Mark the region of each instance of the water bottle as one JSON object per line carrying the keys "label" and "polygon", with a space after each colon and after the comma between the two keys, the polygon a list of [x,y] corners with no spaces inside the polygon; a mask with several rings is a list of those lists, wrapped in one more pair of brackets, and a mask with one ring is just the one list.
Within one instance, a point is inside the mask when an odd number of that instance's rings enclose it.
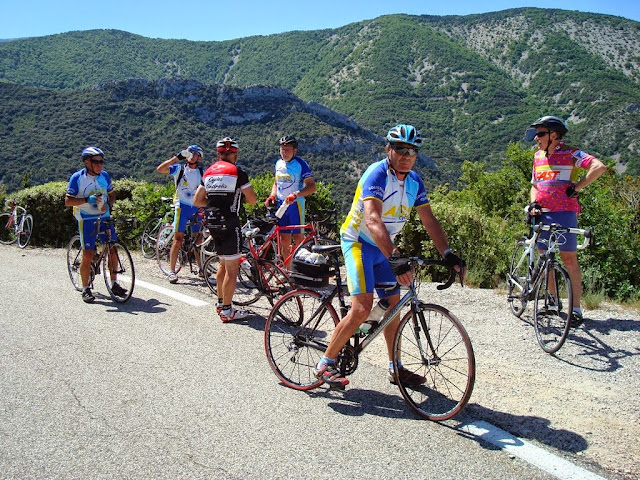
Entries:
{"label": "water bottle", "polygon": [[286,204],[286,202],[283,202],[276,212],[275,215],[278,219],[282,218],[289,205]]}
{"label": "water bottle", "polygon": [[369,331],[377,326],[379,322],[384,316],[389,307],[389,303],[388,300],[383,298],[379,301],[371,311],[367,319],[360,327],[360,331],[365,334],[369,333]]}

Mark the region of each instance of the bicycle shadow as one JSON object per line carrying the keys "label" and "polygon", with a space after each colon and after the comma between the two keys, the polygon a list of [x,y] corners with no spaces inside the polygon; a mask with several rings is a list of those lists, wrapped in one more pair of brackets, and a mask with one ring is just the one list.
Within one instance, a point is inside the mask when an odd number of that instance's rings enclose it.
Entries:
{"label": "bicycle shadow", "polygon": [[517,437],[530,440],[534,440],[543,444],[561,451],[574,454],[587,450],[589,443],[583,436],[569,430],[552,428],[550,419],[535,416],[517,415],[490,409],[474,403],[466,406],[464,410],[453,419],[453,425],[449,422],[444,425],[457,431],[461,435],[477,440],[484,448],[497,450],[499,448],[479,438],[464,431],[461,427],[471,422],[483,420],[504,430]]}
{"label": "bicycle shadow", "polygon": [[554,356],[566,364],[589,370],[603,372],[613,372],[623,368],[621,360],[640,354],[640,347],[636,346],[635,350],[613,347],[605,341],[614,332],[633,332],[640,333],[640,321],[636,320],[609,318],[605,320],[591,320],[587,318],[582,326],[571,330],[564,346]]}
{"label": "bicycle shadow", "polygon": [[121,312],[133,315],[137,315],[140,313],[162,313],[167,311],[166,304],[168,303],[162,302],[155,298],[151,298],[147,300],[137,298],[133,296],[125,303],[117,303],[108,295],[107,295],[96,292],[94,293],[96,300],[92,303],[97,304],[101,304],[107,307],[107,312],[111,313],[116,312]]}
{"label": "bicycle shadow", "polygon": [[326,386],[305,393],[312,397],[324,397],[333,399],[339,396],[342,401],[330,401],[327,405],[339,414],[350,416],[356,416],[373,415],[388,418],[399,418],[416,419],[420,418],[413,414],[403,399],[399,394],[388,394],[373,390],[357,388],[349,388],[345,390],[332,389]]}

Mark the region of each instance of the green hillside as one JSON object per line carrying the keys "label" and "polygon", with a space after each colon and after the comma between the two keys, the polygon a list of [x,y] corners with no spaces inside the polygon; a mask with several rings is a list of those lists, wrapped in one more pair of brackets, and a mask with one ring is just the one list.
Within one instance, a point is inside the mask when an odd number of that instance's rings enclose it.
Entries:
{"label": "green hillside", "polygon": [[[97,142],[111,151],[117,164],[112,171],[150,179],[155,162],[172,153],[178,144],[200,138],[206,146],[223,133],[239,136],[244,149],[246,162],[255,173],[273,162],[273,141],[282,130],[306,138],[309,155],[320,178],[348,185],[361,167],[382,151],[380,136],[396,122],[415,123],[425,136],[423,166],[434,160],[437,169],[429,172],[431,183],[456,182],[463,160],[482,161],[498,168],[508,143],[519,140],[528,122],[547,112],[567,118],[571,129],[567,140],[602,158],[616,159],[620,170],[640,175],[640,84],[640,23],[616,17],[567,11],[526,8],[476,15],[447,17],[392,15],[326,30],[251,37],[222,42],[150,39],[115,30],[98,30],[0,42],[0,81],[2,95],[0,137],[0,179],[12,189],[19,185],[19,172],[32,163],[32,181],[44,181],[68,173],[80,146]],[[217,90],[222,85],[238,87],[236,95],[208,106],[209,117],[197,114],[198,102],[166,96],[153,98],[142,81],[161,83],[170,78],[193,82],[193,89]],[[234,104],[235,98],[249,95],[259,84],[287,90],[295,108],[266,99],[253,117],[242,111],[244,103]],[[47,155],[23,155],[25,144],[47,137]],[[312,105],[313,101],[348,117],[336,122],[309,109]],[[220,121],[239,111],[240,123]],[[50,167],[49,151],[63,164]],[[15,170],[18,155],[21,167]]]}

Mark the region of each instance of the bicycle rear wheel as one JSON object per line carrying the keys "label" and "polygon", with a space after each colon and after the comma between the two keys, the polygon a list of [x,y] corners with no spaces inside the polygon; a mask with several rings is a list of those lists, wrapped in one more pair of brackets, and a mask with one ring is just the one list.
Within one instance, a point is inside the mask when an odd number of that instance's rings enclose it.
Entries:
{"label": "bicycle rear wheel", "polygon": [[160,230],[163,225],[163,221],[162,217],[150,219],[146,224],[140,239],[141,250],[144,257],[149,259],[155,257],[156,253],[157,238]]}
{"label": "bicycle rear wheel", "polygon": [[[75,235],[71,239],[67,247],[67,266],[69,275],[74,288],[78,291],[82,291],[83,286],[80,271],[83,255],[83,251],[81,241],[79,235]],[[91,264],[90,273],[89,285],[93,285],[95,273],[93,266]]]}
{"label": "bicycle rear wheel", "polygon": [[22,227],[22,231],[19,232],[17,239],[17,243],[20,248],[25,248],[27,245],[31,237],[33,228],[33,217],[29,214],[24,217]]}
{"label": "bicycle rear wheel", "polygon": [[251,265],[251,272],[247,272],[240,266],[237,279],[236,286],[233,296],[233,303],[242,306],[247,306],[253,304],[261,297],[263,293],[258,283],[257,275],[262,275],[255,265],[255,260],[251,257],[247,257],[247,259]]}
{"label": "bicycle rear wheel", "polygon": [[[170,252],[174,237],[174,226],[170,224],[161,227],[157,237],[156,252],[156,260],[162,272],[166,275],[168,275],[170,271]],[[181,266],[181,262],[177,259],[175,269],[175,273],[179,273]]]}
{"label": "bicycle rear wheel", "polygon": [[534,302],[534,324],[538,343],[545,352],[554,353],[562,347],[569,333],[572,309],[572,287],[568,273],[562,266],[556,263],[552,263],[536,290]]}
{"label": "bicycle rear wheel", "polygon": [[14,243],[16,241],[17,237],[12,215],[9,213],[2,213],[0,216],[0,243],[7,245]]}
{"label": "bicycle rear wheel", "polygon": [[309,290],[297,289],[286,294],[277,301],[268,317],[265,327],[265,351],[270,367],[284,385],[297,390],[309,390],[320,386],[324,382],[315,376],[315,368],[329,343],[334,330],[339,321],[338,315],[331,305],[322,305],[322,297],[319,293]]}
{"label": "bicycle rear wheel", "polygon": [[[135,284],[135,271],[132,258],[126,246],[119,243],[112,243],[107,246],[102,261],[102,267],[105,284],[108,291],[112,299],[119,303],[125,303],[132,295]],[[116,279],[111,278],[112,273],[116,275]],[[120,289],[115,286],[116,282]]]}
{"label": "bicycle rear wheel", "polygon": [[207,285],[213,294],[217,296],[217,274],[219,267],[219,258],[217,254],[213,254],[207,258],[203,265],[203,270],[204,280]]}
{"label": "bicycle rear wheel", "polygon": [[[512,313],[517,317],[520,317],[526,308],[527,304],[527,299],[524,293],[527,287],[528,263],[528,258],[523,256],[529,248],[523,240],[519,240],[513,253],[511,261],[509,273],[507,274],[508,300]],[[512,298],[515,296],[519,296],[519,298]]]}
{"label": "bicycle rear wheel", "polygon": [[410,311],[403,317],[394,341],[394,371],[398,373],[400,360],[404,368],[417,375],[424,377],[425,382],[417,386],[404,383],[402,378],[396,378],[396,382],[404,399],[417,414],[424,418],[435,421],[442,421],[452,418],[462,410],[470,398],[475,380],[475,359],[471,342],[466,331],[458,319],[450,312],[441,306],[430,304],[420,304],[416,312]]}

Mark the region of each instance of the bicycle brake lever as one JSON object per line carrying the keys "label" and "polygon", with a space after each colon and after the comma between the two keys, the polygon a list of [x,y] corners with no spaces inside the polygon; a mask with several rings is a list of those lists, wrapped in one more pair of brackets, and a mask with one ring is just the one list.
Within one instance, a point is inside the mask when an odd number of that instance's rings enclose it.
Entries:
{"label": "bicycle brake lever", "polygon": [[[450,275],[446,282],[443,284],[438,285],[435,287],[439,290],[443,290],[449,288],[455,281],[457,273],[453,267],[451,267],[450,270]],[[461,282],[462,284],[462,280],[461,278]]]}

